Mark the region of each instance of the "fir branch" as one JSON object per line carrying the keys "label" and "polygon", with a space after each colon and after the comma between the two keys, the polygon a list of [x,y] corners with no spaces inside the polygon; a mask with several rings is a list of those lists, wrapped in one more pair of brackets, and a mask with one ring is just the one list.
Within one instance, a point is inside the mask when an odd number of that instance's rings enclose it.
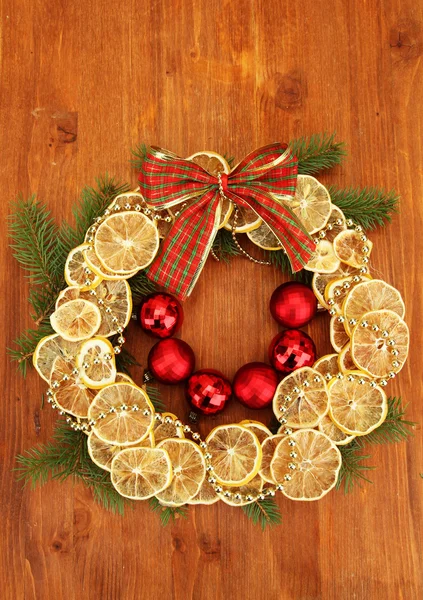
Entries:
{"label": "fir branch", "polygon": [[153,512],[159,512],[162,525],[165,526],[172,522],[181,517],[186,519],[188,511],[188,506],[185,505],[180,507],[168,507],[161,505],[159,501],[156,497],[152,497],[149,501],[149,506]]}
{"label": "fir branch", "polygon": [[81,481],[93,491],[94,499],[113,512],[123,513],[126,502],[124,498],[118,494],[111,482],[109,473],[101,469],[94,464],[89,456],[87,446],[87,436],[82,432],[77,432],[69,428],[64,421],[58,421],[52,440],[46,444],[31,448],[22,455],[17,456],[17,479],[32,486],[43,485],[50,479],[55,479],[62,481],[70,477],[77,481]]}
{"label": "fir branch", "polygon": [[231,258],[240,254],[240,252],[234,242],[230,231],[223,229],[219,229],[213,243],[213,251],[219,259],[226,263],[228,263]]}
{"label": "fir branch", "polygon": [[361,462],[372,457],[368,455],[361,454],[362,446],[357,440],[359,438],[355,438],[350,444],[338,447],[342,456],[342,463],[338,478],[336,485],[336,489],[340,489],[343,485],[346,494],[352,491],[353,487],[357,484],[359,485],[362,480],[372,484],[372,481],[366,477],[364,473],[375,468]]}
{"label": "fir branch", "polygon": [[43,322],[38,329],[28,329],[21,333],[21,335],[12,342],[15,347],[8,348],[8,353],[11,358],[11,360],[17,362],[17,366],[22,375],[26,376],[28,364],[32,365],[32,355],[39,341],[47,335],[54,333],[49,322]]}
{"label": "fir branch", "polygon": [[321,134],[315,134],[309,137],[302,137],[298,139],[290,140],[289,147],[296,156],[298,160],[298,173],[312,175],[321,171],[332,167],[341,163],[346,155],[345,146],[343,142],[335,142],[334,140],[336,133],[329,134],[327,131]]}
{"label": "fir branch", "polygon": [[268,526],[273,527],[271,526],[279,525],[282,521],[282,517],[278,506],[276,502],[273,498],[266,498],[266,499],[253,502],[242,507],[242,509],[247,516],[252,520],[253,524],[260,524],[262,531]]}
{"label": "fir branch", "polygon": [[95,219],[102,214],[107,207],[117,195],[129,191],[129,185],[118,182],[107,175],[96,179],[97,188],[87,187],[82,190],[79,202],[72,209],[75,224],[72,227],[68,222],[63,222],[60,233],[60,238],[62,250],[62,256],[63,268],[69,251],[84,242],[86,230],[90,227]]}
{"label": "fir branch", "polygon": [[264,251],[265,256],[265,260],[269,261],[273,265],[284,273],[287,274],[295,280],[306,284],[311,286],[311,281],[314,273],[303,269],[295,273],[292,272],[291,266],[288,258],[286,254],[282,251]]}
{"label": "fir branch", "polygon": [[[115,356],[116,366],[118,371],[125,373],[130,375],[129,370],[130,366],[140,366],[140,365],[134,356],[123,346],[120,353]],[[116,338],[113,338],[112,343],[113,346],[116,345]]]}
{"label": "fir branch", "polygon": [[351,219],[356,223],[367,229],[375,229],[377,225],[383,226],[392,219],[392,214],[398,211],[399,196],[392,190],[388,192],[378,188],[368,187],[362,189],[356,188],[338,189],[331,185],[328,189],[333,203],[337,205],[344,213],[347,219]]}
{"label": "fir branch", "polygon": [[362,447],[368,444],[376,444],[395,443],[407,440],[409,437],[415,435],[410,431],[409,427],[414,427],[418,424],[404,419],[407,407],[402,405],[402,398],[390,397],[388,400],[388,412],[385,421],[376,429],[367,435],[356,438],[358,444]]}
{"label": "fir branch", "polygon": [[135,304],[140,303],[144,296],[156,291],[156,286],[153,282],[148,279],[144,270],[142,270],[133,277],[127,280],[131,288],[133,303]]}
{"label": "fir branch", "polygon": [[135,148],[130,151],[134,157],[130,162],[134,169],[138,171],[141,170],[148,151],[148,147],[144,144],[138,144]]}
{"label": "fir branch", "polygon": [[149,396],[150,400],[153,405],[156,412],[164,412],[166,407],[161,397],[161,393],[159,389],[155,386],[147,383],[146,388],[147,395]]}

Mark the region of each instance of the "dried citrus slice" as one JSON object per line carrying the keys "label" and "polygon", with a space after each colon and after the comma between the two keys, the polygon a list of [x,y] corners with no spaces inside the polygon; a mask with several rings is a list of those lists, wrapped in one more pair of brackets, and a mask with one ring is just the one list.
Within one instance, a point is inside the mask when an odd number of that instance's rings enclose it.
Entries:
{"label": "dried citrus slice", "polygon": [[113,459],[111,465],[111,480],[113,485],[120,495],[137,500],[145,500],[157,494],[169,486],[172,480],[173,475],[171,462],[169,456],[165,450],[161,448],[151,448],[143,447],[141,448],[125,448],[118,453]]}
{"label": "dried citrus slice", "polygon": [[321,305],[328,309],[331,308],[327,304],[324,295],[325,289],[329,282],[338,279],[351,275],[359,274],[359,270],[343,263],[340,263],[339,268],[332,273],[314,273],[312,281],[312,288],[317,298]]}
{"label": "dried citrus slice", "polygon": [[64,275],[68,286],[77,286],[83,290],[90,289],[100,283],[101,279],[100,275],[93,271],[86,261],[85,259],[84,252],[90,245],[85,243],[71,250],[67,258],[65,266]]}
{"label": "dried citrus slice", "polygon": [[45,381],[49,382],[50,380],[52,370],[54,361],[59,356],[68,361],[74,362],[80,346],[80,342],[71,342],[64,339],[57,334],[54,334],[43,337],[38,343],[33,354],[33,364],[38,373]]}
{"label": "dried citrus slice", "polygon": [[[56,300],[55,307],[56,310],[62,305],[72,300],[78,300],[81,296],[81,289],[77,286],[69,286],[71,287],[64,288],[59,294]],[[86,299],[91,299],[87,294]]]}
{"label": "dried citrus slice", "polygon": [[198,493],[186,503],[191,504],[197,504],[210,505],[215,503],[219,501],[219,497],[214,488],[208,481],[207,475]]}
{"label": "dried citrus slice", "polygon": [[304,267],[305,270],[321,273],[333,273],[339,268],[340,262],[335,255],[332,243],[326,240],[319,240],[316,246],[316,248],[307,264]]}
{"label": "dried citrus slice", "polygon": [[342,309],[343,314],[346,320],[344,324],[347,331],[351,334],[352,328],[349,322],[351,319],[357,321],[366,313],[373,311],[385,309],[393,311],[403,318],[405,313],[405,306],[399,291],[382,280],[374,279],[373,280],[365,281],[355,286],[346,297],[343,304]]}
{"label": "dried citrus slice", "polygon": [[339,372],[338,359],[338,354],[329,354],[323,356],[316,361],[313,366],[313,369],[317,371],[325,377],[327,375],[335,376]]}
{"label": "dried citrus slice", "polygon": [[186,503],[197,495],[203,484],[206,474],[206,466],[204,456],[197,444],[190,440],[184,439],[168,439],[160,442],[157,447],[165,450],[169,455],[172,466],[173,474],[173,478],[169,486],[164,490],[156,494],[157,498],[168,506],[180,506]]}
{"label": "dried citrus slice", "polygon": [[50,321],[53,328],[63,339],[70,341],[79,341],[87,339],[93,336],[99,329],[101,322],[101,314],[97,305],[87,300],[79,298],[80,299],[71,300],[61,305],[50,317]]}
{"label": "dried citrus slice", "polygon": [[330,403],[330,416],[334,423],[344,432],[350,435],[366,435],[381,425],[387,416],[388,405],[385,392],[378,386],[370,387],[371,378],[363,374],[357,375],[355,371],[350,371],[341,379],[336,379],[328,384]]}
{"label": "dried citrus slice", "polygon": [[116,373],[115,381],[116,383],[123,382],[130,383],[134,385],[136,385],[135,383],[130,376],[125,373],[119,372]]}
{"label": "dried citrus slice", "polygon": [[119,213],[108,216],[99,226],[95,234],[94,243],[94,249],[103,267],[110,271],[117,273],[128,274],[146,267],[151,263],[157,252],[159,245],[159,236],[154,223],[143,214],[135,211],[129,211],[124,213]]}
{"label": "dried citrus slice", "polygon": [[108,207],[109,211],[128,210],[135,210],[135,206],[139,210],[141,207],[146,206],[146,202],[142,194],[137,190],[132,190],[134,191],[125,192],[116,196],[112,202]]}
{"label": "dried citrus slice", "polygon": [[61,409],[66,412],[78,417],[85,418],[88,416],[88,411],[92,401],[95,396],[95,392],[85,386],[80,377],[74,363],[72,363],[59,356],[54,360],[50,381],[50,385],[54,392],[54,399]]}
{"label": "dried citrus slice", "polygon": [[[342,461],[340,452],[334,443],[324,434],[313,429],[298,430],[280,441],[276,448],[270,467],[273,479],[279,484],[283,485],[282,493],[292,500],[307,501],[318,500],[327,494],[336,484]],[[295,464],[295,470],[290,469],[289,464]],[[290,442],[294,442],[295,446],[291,446]],[[292,457],[293,451],[296,456]],[[286,474],[289,479],[285,478]]]}
{"label": "dried citrus slice", "polygon": [[177,420],[177,416],[172,413],[166,412],[162,413],[163,421],[156,421],[153,428],[155,439],[157,444],[165,439],[172,438],[184,438],[183,427],[176,427],[175,422]]}
{"label": "dried citrus slice", "polygon": [[98,437],[112,444],[125,446],[137,444],[146,438],[153,428],[154,420],[154,408],[144,390],[132,384],[131,383],[114,383],[103,388],[98,392],[89,408],[88,417],[96,422],[93,428]]}
{"label": "dried citrus slice", "polygon": [[345,372],[350,370],[354,370],[357,368],[355,364],[352,359],[351,352],[351,344],[349,341],[341,350],[338,356],[338,364],[340,371]]}
{"label": "dried citrus slice", "polygon": [[[255,501],[258,494],[262,491],[264,482],[258,473],[250,482],[241,486],[232,487],[230,491],[228,489],[224,492],[218,493],[219,498],[228,505],[233,506],[245,506]],[[246,498],[251,495],[250,499]]]}
{"label": "dried citrus slice", "polygon": [[340,429],[331,419],[330,415],[325,415],[320,422],[318,426],[319,431],[320,431],[326,435],[337,445],[345,445],[351,442],[356,436],[347,434]]}
{"label": "dried citrus slice", "polygon": [[106,338],[100,337],[94,337],[81,344],[76,363],[80,371],[80,377],[84,384],[89,388],[98,389],[115,381],[116,373],[115,357],[112,344]]}
{"label": "dried citrus slice", "polygon": [[272,435],[271,431],[262,423],[254,420],[244,420],[239,423],[242,425],[253,431],[259,440],[260,444],[262,444],[263,440]]}
{"label": "dried citrus slice", "polygon": [[309,175],[298,175],[295,196],[292,198],[286,198],[287,205],[291,208],[309,234],[313,234],[323,228],[328,221],[332,210],[332,206],[328,190],[316,179]]}
{"label": "dried citrus slice", "polygon": [[[250,208],[242,207],[238,207],[238,211],[236,224],[235,231],[237,233],[246,233],[258,228],[261,225],[262,221],[258,214],[254,210]],[[228,222],[224,226],[226,230],[232,231],[234,222],[235,212],[230,215]]]}
{"label": "dried citrus slice", "polygon": [[212,455],[211,462],[214,469],[215,476],[222,485],[231,486],[238,486],[246,484],[253,479],[258,472],[261,463],[262,453],[261,446],[257,437],[251,430],[241,425],[235,424],[217,426],[211,431],[206,440],[208,447],[208,452]]}
{"label": "dried citrus slice", "polygon": [[336,206],[332,205],[332,209],[327,223],[325,227],[325,239],[332,242],[338,233],[347,229],[346,219],[342,211]]}
{"label": "dried citrus slice", "polygon": [[114,456],[122,450],[122,446],[113,445],[101,439],[92,431],[91,431],[88,437],[87,444],[88,453],[95,464],[104,470],[111,471],[111,464]]}
{"label": "dried citrus slice", "polygon": [[[212,175],[217,176],[219,172],[229,174],[230,170],[230,167],[225,158],[212,151],[201,151],[190,156],[187,158],[200,166]],[[221,214],[219,228],[225,227],[233,211],[233,204],[227,199],[223,199],[221,205]]]}
{"label": "dried citrus slice", "polygon": [[[338,314],[342,314],[342,308],[344,300],[354,287],[364,280],[371,280],[370,276],[366,274],[356,275],[351,275],[338,279],[334,279],[327,284],[324,294],[326,304],[329,304],[330,299],[334,303],[329,307],[335,309]],[[345,329],[349,332],[348,328]]]}
{"label": "dried citrus slice", "polygon": [[92,270],[96,273],[104,280],[119,280],[128,279],[134,276],[138,272],[138,268],[126,274],[121,274],[112,272],[106,269],[102,264],[96,254],[92,245],[88,245],[90,246],[84,251],[84,256],[87,263]]}
{"label": "dried citrus slice", "polygon": [[248,232],[247,233],[248,238],[256,245],[264,250],[275,251],[281,250],[282,248],[281,244],[276,236],[267,224],[262,222],[258,228]]}
{"label": "dried citrus slice", "polygon": [[336,352],[340,352],[345,345],[350,341],[350,336],[346,333],[344,325],[342,321],[339,321],[339,317],[336,315],[331,318],[330,323],[330,339],[332,346]]}
{"label": "dried citrus slice", "polygon": [[403,366],[408,354],[409,342],[409,333],[408,326],[395,312],[388,310],[380,310],[367,313],[363,316],[353,330],[351,341],[351,356],[357,367],[374,377],[387,377],[390,372],[398,373]]}
{"label": "dried citrus slice", "polygon": [[273,410],[278,420],[283,416],[286,420],[285,424],[287,427],[304,428],[313,427],[317,425],[320,420],[328,411],[328,395],[324,378],[319,372],[309,367],[303,367],[293,372],[284,378],[277,387],[273,401]]}
{"label": "dried citrus slice", "polygon": [[274,451],[279,441],[286,436],[283,434],[277,434],[266,438],[262,443],[262,458],[261,467],[259,471],[260,477],[266,482],[270,483],[275,484],[270,471],[270,465],[272,458],[273,460]]}
{"label": "dried citrus slice", "polygon": [[[333,242],[334,251],[339,260],[356,268],[363,266],[363,256],[370,256],[373,245],[370,240],[362,241],[363,234],[354,230],[349,229],[341,232],[336,236]],[[367,248],[367,252],[363,252],[363,248]]]}

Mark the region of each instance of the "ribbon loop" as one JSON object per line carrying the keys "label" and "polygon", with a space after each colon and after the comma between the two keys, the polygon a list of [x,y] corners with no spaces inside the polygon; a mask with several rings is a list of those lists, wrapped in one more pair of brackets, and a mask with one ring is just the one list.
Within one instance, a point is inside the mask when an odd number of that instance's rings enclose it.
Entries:
{"label": "ribbon loop", "polygon": [[148,202],[156,211],[185,203],[162,246],[161,251],[147,271],[147,276],[183,300],[190,294],[207,259],[220,223],[222,196],[239,206],[253,209],[271,229],[285,250],[294,271],[300,270],[309,259],[316,246],[281,196],[294,196],[297,176],[297,160],[286,145],[275,143],[256,150],[245,157],[230,174],[222,173],[215,177],[193,162],[179,157],[163,149],[152,147],[148,151],[139,176],[140,189]]}

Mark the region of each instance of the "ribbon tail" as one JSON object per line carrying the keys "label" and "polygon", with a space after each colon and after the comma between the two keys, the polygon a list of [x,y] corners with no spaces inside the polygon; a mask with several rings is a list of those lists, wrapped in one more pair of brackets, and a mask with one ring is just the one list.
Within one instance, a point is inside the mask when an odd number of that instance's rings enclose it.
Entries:
{"label": "ribbon tail", "polygon": [[217,189],[210,189],[202,198],[191,204],[180,214],[162,245],[161,251],[147,271],[147,277],[158,285],[162,286],[182,300],[186,299],[191,293],[204,266],[216,235],[220,219],[220,197]]}

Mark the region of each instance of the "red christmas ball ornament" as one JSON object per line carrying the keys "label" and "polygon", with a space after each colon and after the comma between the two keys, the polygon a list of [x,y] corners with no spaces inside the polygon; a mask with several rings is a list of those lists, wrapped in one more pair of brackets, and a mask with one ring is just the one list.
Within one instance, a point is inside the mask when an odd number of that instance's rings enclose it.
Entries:
{"label": "red christmas ball ornament", "polygon": [[299,282],[288,282],[281,285],[273,292],[270,302],[270,310],[273,317],[278,323],[285,327],[292,328],[298,328],[307,324],[315,315],[317,311],[317,300],[311,288],[304,284]]}
{"label": "red christmas ball ornament", "polygon": [[269,348],[269,358],[272,365],[279,373],[287,374],[301,367],[312,366],[316,359],[316,350],[314,342],[307,334],[300,330],[293,329],[291,330],[286,330],[278,334],[272,341]]}
{"label": "red christmas ball ornament", "polygon": [[167,293],[157,292],[146,296],[139,307],[139,323],[142,329],[149,334],[155,337],[162,338],[169,338],[177,332],[181,326],[183,321],[183,310],[181,305],[175,297]]}
{"label": "red christmas ball ornament", "polygon": [[210,369],[202,369],[191,375],[186,384],[186,396],[192,407],[200,412],[204,415],[210,415],[219,413],[224,409],[232,394],[232,388],[230,383],[221,372]]}
{"label": "red christmas ball ornament", "polygon": [[190,346],[184,341],[179,339],[169,338],[157,342],[152,348],[148,356],[148,366],[155,379],[161,383],[168,384],[175,384],[186,380],[193,372],[195,365],[195,358],[194,353]]}
{"label": "red christmas ball ornament", "polygon": [[245,365],[240,368],[235,375],[233,382],[233,391],[237,400],[249,408],[256,409],[263,408],[271,404],[278,384],[278,378],[277,374],[272,367],[264,363],[258,362],[253,362]]}

